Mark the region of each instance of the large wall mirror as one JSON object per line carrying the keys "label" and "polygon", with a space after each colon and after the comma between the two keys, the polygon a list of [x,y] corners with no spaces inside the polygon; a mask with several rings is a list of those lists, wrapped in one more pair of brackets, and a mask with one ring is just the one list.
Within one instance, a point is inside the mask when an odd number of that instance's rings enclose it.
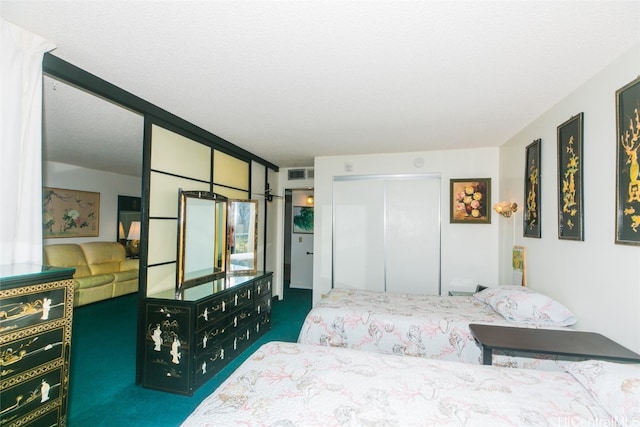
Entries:
{"label": "large wall mirror", "polygon": [[227,228],[227,199],[215,193],[202,191],[187,191],[179,190],[177,269],[177,289],[182,289],[211,281],[225,276],[227,244],[226,232]]}
{"label": "large wall mirror", "polygon": [[242,200],[230,199],[228,205],[228,248],[229,252],[227,273],[235,275],[244,274],[255,274],[257,267],[257,238],[258,200]]}

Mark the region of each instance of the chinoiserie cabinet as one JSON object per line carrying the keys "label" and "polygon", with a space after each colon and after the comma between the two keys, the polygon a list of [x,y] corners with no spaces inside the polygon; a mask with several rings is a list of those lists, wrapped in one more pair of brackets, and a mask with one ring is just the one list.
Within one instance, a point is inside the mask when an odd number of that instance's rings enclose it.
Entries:
{"label": "chinoiserie cabinet", "polygon": [[162,293],[144,298],[145,331],[142,386],[175,393],[190,395],[266,332],[270,329],[272,288],[272,272],[245,276],[231,276],[172,293],[173,297]]}
{"label": "chinoiserie cabinet", "polygon": [[4,426],[66,426],[69,389],[69,367],[71,343],[74,285],[73,275],[76,269],[27,264],[0,265],[0,424]]}

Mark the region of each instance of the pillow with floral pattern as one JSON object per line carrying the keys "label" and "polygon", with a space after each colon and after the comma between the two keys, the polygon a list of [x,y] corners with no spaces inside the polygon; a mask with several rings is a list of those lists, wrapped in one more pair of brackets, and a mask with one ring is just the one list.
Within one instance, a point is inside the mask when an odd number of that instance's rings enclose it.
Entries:
{"label": "pillow with floral pattern", "polygon": [[511,321],[546,326],[569,326],[577,323],[577,318],[568,308],[551,298],[526,287],[518,286],[499,286],[488,288],[474,294],[475,298],[489,305],[499,314],[507,320]]}

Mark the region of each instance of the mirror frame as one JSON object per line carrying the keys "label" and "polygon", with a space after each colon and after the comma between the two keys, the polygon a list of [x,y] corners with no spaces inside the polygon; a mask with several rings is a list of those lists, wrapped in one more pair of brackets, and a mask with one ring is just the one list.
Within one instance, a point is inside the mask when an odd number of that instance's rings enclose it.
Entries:
{"label": "mirror frame", "polygon": [[[227,251],[227,238],[226,234],[227,226],[227,198],[216,193],[205,191],[185,191],[179,188],[178,203],[178,223],[176,289],[180,290],[226,277]],[[188,213],[187,205],[190,199],[209,201],[213,202],[214,218],[214,226],[212,231],[213,247],[211,255],[211,270],[197,276],[187,277],[189,273],[185,271],[188,244],[187,239],[189,238],[187,228],[194,225],[187,225]],[[219,265],[220,269],[216,271],[217,264],[216,259],[220,255]]]}
{"label": "mirror frame", "polygon": [[[256,274],[257,270],[258,229],[258,201],[251,199],[228,199],[227,228],[227,249],[228,253],[227,258],[227,275],[249,275]],[[251,245],[251,251],[246,253],[252,253],[253,257],[249,259],[247,268],[232,269],[232,258],[231,239],[232,233],[239,229],[238,225],[232,222],[235,215],[233,213],[236,206],[243,203],[253,205],[253,215],[248,219],[249,223],[249,229],[253,228],[253,236],[252,241],[247,240],[247,246]]]}

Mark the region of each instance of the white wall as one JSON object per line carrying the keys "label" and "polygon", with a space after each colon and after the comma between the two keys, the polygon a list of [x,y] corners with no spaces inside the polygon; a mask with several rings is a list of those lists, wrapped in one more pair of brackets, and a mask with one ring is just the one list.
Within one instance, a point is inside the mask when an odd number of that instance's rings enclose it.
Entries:
{"label": "white wall", "polygon": [[[541,239],[523,238],[522,213],[516,214],[515,221],[501,223],[500,259],[501,283],[509,281],[511,248],[514,244],[526,246],[527,283],[529,287],[551,296],[569,307],[578,317],[577,329],[599,332],[635,351],[640,353],[640,247],[614,244],[615,235],[616,153],[616,112],[615,91],[631,81],[640,73],[640,46],[633,49],[587,82],[571,95],[561,101],[504,144],[500,151],[501,192],[508,198],[523,206],[525,147],[535,139],[542,138],[541,163]],[[584,242],[558,240],[557,190],[557,126],[580,112],[584,112],[584,147],[583,151],[584,179]]]}
{"label": "white wall", "polygon": [[320,157],[315,159],[315,212],[313,302],[317,302],[322,294],[331,290],[332,268],[332,198],[333,178],[337,176],[360,175],[385,175],[438,173],[441,177],[441,224],[442,230],[441,253],[441,274],[442,294],[446,295],[450,289],[473,290],[477,284],[496,284],[498,280],[498,217],[492,213],[491,224],[450,224],[449,191],[450,179],[461,178],[492,178],[492,202],[497,201],[499,153],[499,148],[477,149],[336,157]]}
{"label": "white wall", "polygon": [[[284,198],[275,198],[270,202],[266,202],[268,215],[267,220],[268,233],[265,251],[267,259],[266,260],[265,271],[269,271],[273,272],[273,282],[272,295],[282,299],[284,290],[283,288],[284,274],[284,259],[283,255],[284,241]],[[284,191],[280,185],[283,180],[280,176],[286,177],[284,169],[281,169],[277,172],[269,168],[266,176],[272,190],[277,189],[274,194],[284,195]]]}
{"label": "white wall", "polygon": [[142,188],[141,178],[104,172],[55,162],[43,162],[43,187],[50,187],[95,192],[100,192],[99,237],[67,238],[44,239],[42,244],[79,243],[94,241],[116,241],[117,233],[117,195],[140,197]]}

